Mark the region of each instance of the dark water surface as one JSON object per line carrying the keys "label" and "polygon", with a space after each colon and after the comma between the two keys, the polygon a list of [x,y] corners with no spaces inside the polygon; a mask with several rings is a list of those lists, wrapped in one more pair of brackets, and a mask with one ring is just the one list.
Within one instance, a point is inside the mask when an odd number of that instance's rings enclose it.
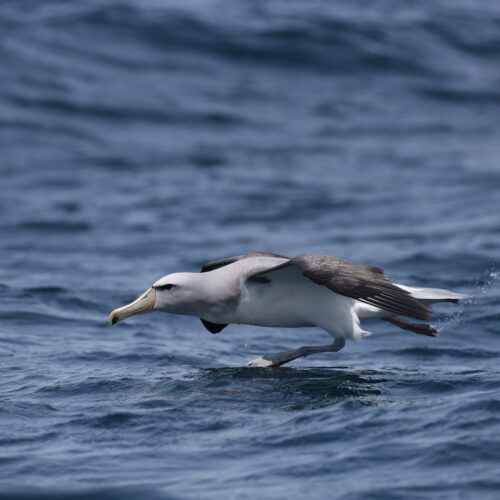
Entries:
{"label": "dark water surface", "polygon": [[[0,8],[0,498],[227,499],[284,498],[392,499],[401,498],[500,499],[500,421],[499,310],[500,286],[500,2],[439,0],[427,2],[229,1],[92,0],[72,1],[2,0]],[[177,271],[196,271],[204,261],[252,250],[267,250],[293,255],[304,251],[330,254],[383,267],[394,281],[447,288],[475,295],[464,306],[438,306],[435,321],[441,335],[435,340],[375,322],[365,325],[374,335],[337,353],[307,358],[278,370],[247,369],[243,363],[262,354],[329,341],[322,331],[231,326],[214,337],[196,319],[158,314],[139,316],[112,328],[106,324],[108,312],[134,298],[162,275]]]}

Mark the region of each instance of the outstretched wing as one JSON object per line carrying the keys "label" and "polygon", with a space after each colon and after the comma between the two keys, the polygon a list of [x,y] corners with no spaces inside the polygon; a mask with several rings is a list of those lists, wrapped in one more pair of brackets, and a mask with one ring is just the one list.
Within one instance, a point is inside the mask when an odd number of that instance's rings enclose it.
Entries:
{"label": "outstretched wing", "polygon": [[249,258],[262,256],[263,257],[275,257],[281,259],[288,259],[288,257],[279,254],[268,252],[254,251],[249,253],[237,256],[230,257],[214,261],[209,262],[203,265],[201,272],[208,272],[233,263],[240,260]]}
{"label": "outstretched wing", "polygon": [[[233,263],[240,260],[252,257],[266,256],[267,257],[274,257],[282,259],[287,257],[278,254],[267,252],[254,251],[246,254],[226,258],[215,261],[208,262],[202,266],[201,272],[208,272]],[[207,330],[214,334],[217,334],[227,326],[227,324],[218,324],[210,322],[202,318],[199,318]]]}
{"label": "outstretched wing", "polygon": [[249,278],[267,278],[272,280],[272,273],[286,267],[293,266],[299,269],[303,275],[318,285],[326,286],[335,293],[355,299],[396,314],[400,314],[427,321],[430,319],[430,311],[423,305],[411,296],[409,292],[391,283],[381,268],[362,265],[341,259],[323,255],[309,254],[301,254],[266,271],[259,271]]}

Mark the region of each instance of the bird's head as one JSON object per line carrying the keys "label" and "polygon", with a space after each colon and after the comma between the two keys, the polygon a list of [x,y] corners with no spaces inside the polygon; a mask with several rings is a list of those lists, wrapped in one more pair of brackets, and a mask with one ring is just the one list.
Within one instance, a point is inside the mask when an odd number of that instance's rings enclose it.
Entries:
{"label": "bird's head", "polygon": [[127,305],[113,310],[109,316],[109,322],[113,325],[131,316],[157,310],[178,314],[191,314],[196,315],[196,310],[199,303],[199,290],[198,278],[199,274],[187,273],[174,273],[166,276],[160,279],[134,301]]}

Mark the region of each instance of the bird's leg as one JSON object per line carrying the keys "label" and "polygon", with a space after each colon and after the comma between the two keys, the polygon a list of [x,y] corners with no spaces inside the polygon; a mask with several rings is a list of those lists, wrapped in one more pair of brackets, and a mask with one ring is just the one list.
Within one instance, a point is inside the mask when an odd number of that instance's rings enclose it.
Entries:
{"label": "bird's leg", "polygon": [[345,340],[342,338],[336,338],[332,344],[317,346],[303,346],[293,350],[263,356],[263,357],[255,359],[246,363],[247,366],[258,367],[277,367],[301,357],[304,357],[313,354],[328,352],[336,352],[341,350],[345,345]]}

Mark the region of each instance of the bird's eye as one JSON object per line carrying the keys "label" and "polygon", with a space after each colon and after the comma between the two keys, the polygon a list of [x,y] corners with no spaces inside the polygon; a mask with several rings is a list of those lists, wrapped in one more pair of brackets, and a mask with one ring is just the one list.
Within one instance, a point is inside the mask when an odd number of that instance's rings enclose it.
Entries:
{"label": "bird's eye", "polygon": [[170,290],[175,286],[172,284],[167,284],[165,285],[157,286],[156,289],[159,290]]}

